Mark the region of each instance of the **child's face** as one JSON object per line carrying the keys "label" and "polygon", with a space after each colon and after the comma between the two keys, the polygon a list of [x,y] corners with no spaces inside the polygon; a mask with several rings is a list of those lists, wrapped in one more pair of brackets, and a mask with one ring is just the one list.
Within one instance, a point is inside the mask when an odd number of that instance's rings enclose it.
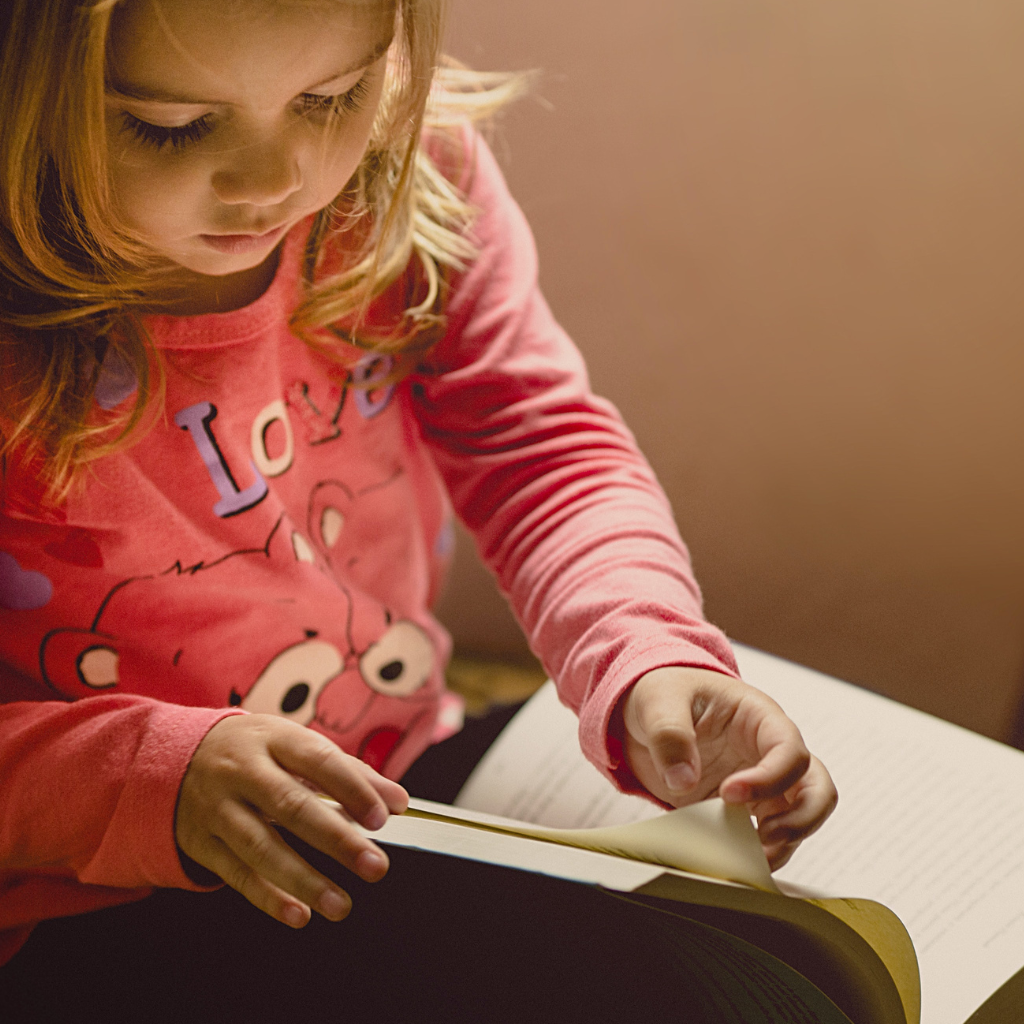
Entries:
{"label": "child's face", "polygon": [[113,196],[119,213],[159,255],[196,274],[221,276],[259,270],[291,225],[334,200],[355,171],[365,151],[383,83],[386,50],[394,29],[394,6],[387,0],[127,0],[117,8],[109,42],[108,139]]}

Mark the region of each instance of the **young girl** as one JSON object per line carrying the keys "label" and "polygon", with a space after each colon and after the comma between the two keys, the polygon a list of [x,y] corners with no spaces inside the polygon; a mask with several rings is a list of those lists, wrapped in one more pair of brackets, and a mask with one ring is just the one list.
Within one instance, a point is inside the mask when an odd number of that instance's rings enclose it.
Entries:
{"label": "young girl", "polygon": [[[158,955],[143,944],[172,926],[174,898],[189,898],[182,940],[199,948],[226,905],[222,880],[262,912],[294,928],[350,913],[349,888],[383,878],[389,860],[353,823],[374,829],[407,805],[399,779],[423,750],[457,729],[459,705],[443,684],[449,640],[429,612],[450,552],[452,508],[470,528],[564,700],[578,712],[583,751],[618,786],[677,806],[715,794],[751,807],[770,863],[779,867],[833,809],[831,779],[776,704],[739,681],[725,638],[702,619],[697,589],[663,494],[612,407],[590,394],[582,361],[539,296],[531,237],[487,149],[467,124],[517,91],[517,79],[470,75],[440,61],[441,0],[5,0],[2,10],[0,217],[3,483],[0,532],[0,954],[9,991],[54,957],[91,965],[62,986],[81,997],[82,976],[116,955],[115,991]],[[393,953],[422,910],[383,902],[384,928]],[[249,928],[286,957],[288,931],[263,932],[250,916],[225,942],[242,943]],[[359,973],[383,999],[372,943],[362,946]],[[241,970],[235,957],[205,967],[224,984]],[[126,908],[156,887],[202,893],[166,895]],[[347,815],[329,810],[310,789],[335,797]],[[432,907],[422,877],[409,900]],[[273,965],[241,972],[251,988]],[[208,960],[176,948],[177,961]]]}

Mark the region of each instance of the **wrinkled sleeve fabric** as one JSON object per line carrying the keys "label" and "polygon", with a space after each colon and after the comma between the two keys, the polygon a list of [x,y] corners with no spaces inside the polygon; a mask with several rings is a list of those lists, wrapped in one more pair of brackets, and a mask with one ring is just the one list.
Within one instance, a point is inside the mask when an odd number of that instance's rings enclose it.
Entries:
{"label": "wrinkled sleeve fabric", "polygon": [[480,139],[473,139],[468,197],[480,213],[473,228],[479,256],[453,284],[446,333],[413,385],[421,428],[451,495],[456,511],[474,534],[483,559],[497,577],[533,647],[558,686],[561,699],[579,714],[581,746],[590,760],[624,789],[639,787],[621,759],[621,744],[609,733],[613,711],[625,691],[648,670],[673,664],[738,674],[725,636],[703,618],[700,594],[667,499],[613,405],[592,394],[581,355],[553,317],[538,287],[535,246],[523,215],[510,196],[493,156]]}
{"label": "wrinkled sleeve fabric", "polygon": [[69,703],[31,699],[32,686],[0,664],[0,902],[0,963],[12,956],[36,922],[142,897],[155,886],[201,889],[183,871],[174,839],[174,814],[180,782],[196,747],[214,723],[237,710],[182,707],[139,696],[102,695]]}

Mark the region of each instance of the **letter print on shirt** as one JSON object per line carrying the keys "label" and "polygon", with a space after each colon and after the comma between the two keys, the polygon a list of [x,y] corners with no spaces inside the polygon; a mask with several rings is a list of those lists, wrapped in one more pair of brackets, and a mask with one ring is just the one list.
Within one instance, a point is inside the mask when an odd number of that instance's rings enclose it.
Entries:
{"label": "letter print on shirt", "polygon": [[310,383],[302,380],[295,381],[285,390],[285,402],[294,412],[303,426],[308,444],[313,447],[335,440],[343,434],[339,423],[350,387],[353,386],[355,406],[362,419],[370,419],[380,414],[390,404],[395,388],[393,381],[376,387],[388,378],[395,368],[392,356],[370,353],[358,362],[350,372],[343,387],[332,384],[328,392],[325,407],[330,413],[325,412],[313,395]]}
{"label": "letter print on shirt", "polygon": [[328,395],[328,400],[333,406],[333,411],[329,418],[317,405],[310,393],[310,385],[304,381],[296,381],[286,389],[285,399],[289,407],[293,409],[304,427],[308,444],[315,446],[337,439],[342,432],[338,422],[344,407],[347,389],[331,385]]}
{"label": "letter print on shirt", "polygon": [[255,479],[254,483],[244,490],[240,491],[217,443],[210,424],[217,414],[217,407],[208,402],[200,402],[178,412],[174,418],[175,424],[189,433],[221,498],[212,508],[217,517],[227,518],[252,508],[267,496],[268,485],[254,462],[250,463]]}
{"label": "letter print on shirt", "polygon": [[[282,475],[291,467],[294,457],[294,437],[284,401],[278,398],[259,412],[253,422],[251,430],[251,447],[254,463],[258,470],[265,477],[276,477]],[[280,424],[284,434],[284,449],[279,455],[272,455],[268,446],[268,435],[274,424]]]}
{"label": "letter print on shirt", "polygon": [[394,370],[394,359],[389,355],[380,355],[372,353],[358,362],[351,372],[351,377],[354,387],[356,408],[364,419],[369,419],[384,411],[390,403],[395,387],[394,382],[383,384]]}

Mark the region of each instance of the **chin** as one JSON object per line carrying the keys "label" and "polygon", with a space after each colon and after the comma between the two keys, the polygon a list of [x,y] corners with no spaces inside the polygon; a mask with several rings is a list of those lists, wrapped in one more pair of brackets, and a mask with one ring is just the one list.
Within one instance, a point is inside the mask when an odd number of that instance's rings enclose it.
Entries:
{"label": "chin", "polygon": [[224,254],[211,251],[203,253],[190,252],[170,255],[173,262],[184,269],[196,274],[212,277],[224,277],[256,269],[272,257],[279,243],[275,243],[264,251],[246,253]]}

